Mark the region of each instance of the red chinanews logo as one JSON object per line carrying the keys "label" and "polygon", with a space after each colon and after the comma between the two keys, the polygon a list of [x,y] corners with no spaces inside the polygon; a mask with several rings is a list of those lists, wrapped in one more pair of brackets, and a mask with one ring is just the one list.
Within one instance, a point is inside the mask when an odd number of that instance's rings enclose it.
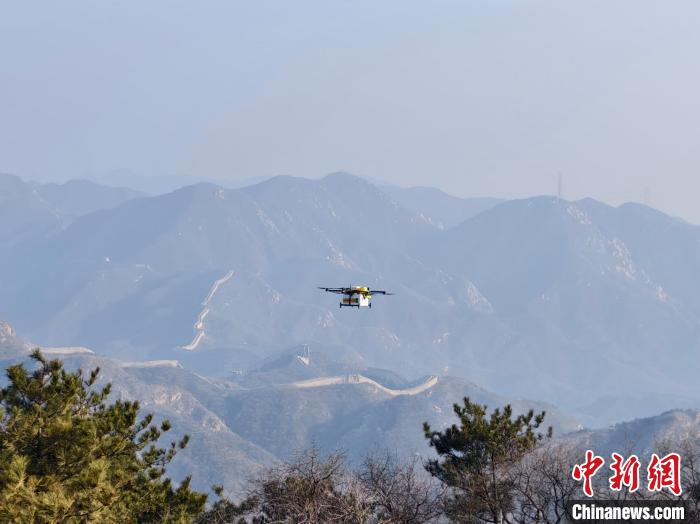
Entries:
{"label": "red chinanews logo", "polygon": [[[652,454],[647,469],[647,491],[656,492],[665,489],[677,496],[681,496],[682,490],[680,483],[681,459],[679,453],[671,453],[661,458],[656,454]],[[613,451],[611,466],[612,474],[609,478],[610,489],[614,491],[621,491],[625,486],[631,494],[640,488],[640,461],[636,455],[632,455],[625,460],[623,456]],[[572,476],[575,480],[583,482],[583,492],[588,497],[593,497],[592,479],[605,464],[605,460],[588,449],[585,454],[585,461],[581,464],[577,464],[573,467]]]}

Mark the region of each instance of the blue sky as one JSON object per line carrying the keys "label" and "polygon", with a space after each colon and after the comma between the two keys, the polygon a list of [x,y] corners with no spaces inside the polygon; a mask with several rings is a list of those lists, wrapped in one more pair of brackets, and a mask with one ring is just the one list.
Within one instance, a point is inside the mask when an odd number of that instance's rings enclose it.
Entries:
{"label": "blue sky", "polygon": [[565,198],[591,196],[613,203],[641,199],[646,186],[655,206],[700,224],[700,150],[697,146],[700,129],[700,6],[697,2],[597,1],[566,2],[502,1],[212,1],[194,2],[155,0],[147,2],[6,2],[0,5],[0,170],[31,178],[58,180],[127,168],[145,174],[186,174],[226,180],[281,174],[312,176],[343,170],[402,185],[435,185],[457,195],[515,197],[555,192],[557,172],[563,172]]}

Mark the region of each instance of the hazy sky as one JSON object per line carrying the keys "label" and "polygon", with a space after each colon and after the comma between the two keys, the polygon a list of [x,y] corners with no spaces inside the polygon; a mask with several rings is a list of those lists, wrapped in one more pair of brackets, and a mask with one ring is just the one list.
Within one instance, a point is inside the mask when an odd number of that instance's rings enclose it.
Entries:
{"label": "hazy sky", "polygon": [[614,203],[641,199],[647,185],[653,205],[700,223],[700,2],[694,1],[452,1],[195,1],[151,0],[112,2],[2,2],[0,9],[0,170],[38,179],[62,179],[124,168],[147,174],[185,174],[232,180],[275,174],[310,176],[343,170],[403,185],[435,185],[458,195],[516,197],[556,191],[556,172],[563,172],[565,198],[592,196]]}

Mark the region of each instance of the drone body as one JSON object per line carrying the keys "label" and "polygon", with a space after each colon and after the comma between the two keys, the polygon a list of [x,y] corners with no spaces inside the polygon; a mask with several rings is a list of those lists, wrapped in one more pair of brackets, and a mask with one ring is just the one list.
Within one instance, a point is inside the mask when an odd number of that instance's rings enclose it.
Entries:
{"label": "drone body", "polygon": [[346,307],[367,307],[371,308],[372,306],[371,300],[373,295],[377,294],[386,295],[390,295],[394,294],[383,290],[372,290],[366,286],[351,286],[344,288],[333,288],[319,287],[319,289],[336,294],[343,295],[339,304],[339,308]]}

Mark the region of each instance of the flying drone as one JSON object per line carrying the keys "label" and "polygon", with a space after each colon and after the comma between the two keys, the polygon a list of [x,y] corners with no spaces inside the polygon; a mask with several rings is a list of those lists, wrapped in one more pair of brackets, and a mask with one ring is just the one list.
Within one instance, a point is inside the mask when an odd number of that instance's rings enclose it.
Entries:
{"label": "flying drone", "polygon": [[339,304],[339,308],[346,307],[367,307],[371,308],[372,306],[371,299],[373,295],[391,295],[395,294],[382,290],[372,290],[366,286],[350,286],[352,287],[338,288],[319,287],[319,289],[332,293],[338,294],[343,296]]}

